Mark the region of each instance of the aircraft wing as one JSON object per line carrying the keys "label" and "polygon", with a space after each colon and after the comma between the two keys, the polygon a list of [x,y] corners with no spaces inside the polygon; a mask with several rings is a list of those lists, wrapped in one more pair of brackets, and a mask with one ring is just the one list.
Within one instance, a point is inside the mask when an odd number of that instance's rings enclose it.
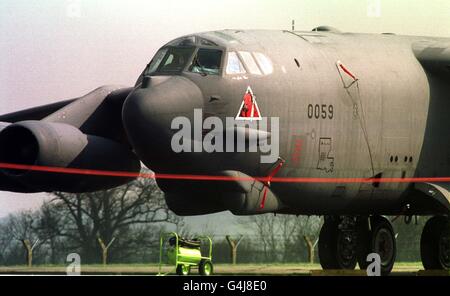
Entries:
{"label": "aircraft wing", "polygon": [[15,112],[7,114],[0,115],[0,122],[7,122],[12,123],[20,121],[29,120],[40,120],[49,115],[66,106],[77,99],[70,99],[50,104],[35,107]]}
{"label": "aircraft wing", "polygon": [[[133,87],[103,86],[81,97],[32,108],[0,116],[0,163],[4,163],[0,170],[0,190],[20,192],[60,191],[71,192],[83,192],[111,188],[125,183],[133,179],[135,175],[117,177],[99,176],[84,174],[75,174],[70,169],[80,169],[114,171],[123,171],[137,174],[140,170],[140,161],[132,150],[122,123],[122,105]],[[65,173],[33,170],[19,165],[36,165],[41,167],[66,169]],[[9,165],[16,165],[12,169]]]}
{"label": "aircraft wing", "polygon": [[5,123],[14,123],[29,120],[39,120],[45,122],[55,122],[69,124],[79,129],[84,133],[92,135],[100,136],[128,144],[122,125],[121,112],[123,103],[132,89],[120,86],[103,86],[81,97],[66,100],[2,115],[0,115],[0,123],[3,122],[0,126],[0,130],[5,127]]}

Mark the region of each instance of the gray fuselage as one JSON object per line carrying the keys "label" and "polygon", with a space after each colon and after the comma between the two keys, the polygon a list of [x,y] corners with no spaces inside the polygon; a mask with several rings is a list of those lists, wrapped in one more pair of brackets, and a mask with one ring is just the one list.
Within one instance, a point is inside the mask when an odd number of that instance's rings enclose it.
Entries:
{"label": "gray fuselage", "polygon": [[[325,32],[251,31],[226,31],[197,34],[202,38],[211,40],[224,52],[221,71],[216,75],[201,75],[184,71],[175,75],[151,75],[149,88],[142,89],[140,85],[141,79],[125,104],[124,110],[139,104],[138,112],[128,112],[134,116],[123,116],[131,142],[137,153],[147,166],[158,173],[211,174],[227,170],[235,170],[251,176],[267,176],[275,164],[261,164],[256,153],[173,153],[170,149],[170,139],[176,131],[169,127],[175,116],[185,116],[193,120],[194,108],[202,108],[204,116],[235,117],[247,88],[251,87],[263,117],[278,117],[280,122],[280,157],[287,162],[275,176],[303,178],[402,178],[446,176],[450,173],[447,130],[450,126],[444,110],[448,110],[445,100],[449,93],[444,85],[439,85],[439,76],[433,81],[433,75],[426,72],[413,51],[413,44],[421,41],[430,42],[444,39],[398,36],[387,34],[373,35]],[[280,212],[303,214],[361,214],[370,213],[397,214],[403,212],[411,182],[326,182],[320,183],[298,182],[278,182],[272,184],[271,189],[284,205]],[[227,53],[242,51],[264,53],[273,63],[273,72],[267,75],[252,75],[247,67],[246,74],[226,74],[225,69]],[[159,180],[160,186],[167,192],[196,192],[190,198],[195,199],[204,194],[212,201],[218,185],[190,184],[186,182]],[[432,90],[433,83],[437,83],[436,90]],[[173,85],[182,85],[178,91]]]}

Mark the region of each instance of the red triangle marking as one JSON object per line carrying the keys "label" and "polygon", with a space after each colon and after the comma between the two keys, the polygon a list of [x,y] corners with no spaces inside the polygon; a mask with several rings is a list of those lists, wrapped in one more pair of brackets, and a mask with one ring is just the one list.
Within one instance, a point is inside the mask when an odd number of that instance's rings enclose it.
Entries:
{"label": "red triangle marking", "polygon": [[237,115],[236,116],[236,120],[261,120],[261,114],[257,104],[255,95],[253,93],[250,86],[249,86],[243,97],[243,100],[240,107]]}

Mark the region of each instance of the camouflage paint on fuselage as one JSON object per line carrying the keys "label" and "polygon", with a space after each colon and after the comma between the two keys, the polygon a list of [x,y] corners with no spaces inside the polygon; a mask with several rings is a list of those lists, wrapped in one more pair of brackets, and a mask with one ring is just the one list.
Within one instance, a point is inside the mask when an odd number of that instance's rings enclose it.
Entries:
{"label": "camouflage paint on fuselage", "polygon": [[[195,73],[180,74],[195,83],[203,93],[203,109],[209,114],[222,117],[235,116],[247,87],[251,86],[258,99],[258,104],[263,117],[280,117],[280,156],[287,161],[276,177],[347,178],[398,178],[422,175],[420,159],[426,128],[430,98],[430,86],[426,73],[414,54],[412,47],[413,43],[427,38],[323,32],[257,31],[241,31],[228,30],[219,32],[210,32],[197,35],[215,42],[227,51],[263,52],[273,63],[273,73],[269,75],[238,74],[232,75],[227,74],[202,76]],[[356,183],[339,184],[333,183],[316,184],[306,183],[274,183],[271,188],[285,204],[288,212],[308,214],[343,213],[398,213],[402,207],[402,197],[409,187],[409,183],[384,183],[378,184]],[[196,169],[202,172],[216,172],[229,169],[241,171],[252,176],[268,176],[271,166],[259,164],[256,157],[248,157],[242,154],[231,157],[226,152],[192,156]],[[338,66],[338,60],[357,77],[356,81]],[[169,169],[172,173],[182,167],[174,164]],[[445,174],[449,168],[439,167],[440,172]],[[150,158],[148,164],[151,168],[154,163]],[[184,158],[189,159],[191,155],[185,153]],[[180,115],[174,112],[171,117]],[[211,100],[212,96],[220,99]]]}

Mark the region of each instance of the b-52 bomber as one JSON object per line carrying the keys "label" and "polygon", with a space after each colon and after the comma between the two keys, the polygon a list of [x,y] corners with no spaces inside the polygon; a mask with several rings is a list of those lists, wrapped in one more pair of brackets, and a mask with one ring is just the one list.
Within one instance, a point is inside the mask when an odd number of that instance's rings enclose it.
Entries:
{"label": "b-52 bomber", "polygon": [[[26,193],[59,191],[85,192],[112,188],[131,181],[141,171],[141,163],[153,171],[170,209],[178,215],[199,215],[230,210],[234,215],[253,215],[266,213],[325,216],[318,243],[320,262],[324,269],[342,269],[367,268],[367,256],[372,253],[380,255],[381,271],[385,275],[391,271],[396,257],[396,239],[391,223],[385,216],[404,216],[408,220],[415,215],[432,216],[425,225],[421,239],[421,257],[425,269],[450,269],[450,115],[450,39],[376,34],[343,33],[331,27],[323,26],[307,31],[227,30],[199,33],[178,38],[160,48],[132,87],[103,86],[84,96],[0,116],[0,190]],[[63,172],[63,169],[114,172],[118,174],[80,174]]]}

